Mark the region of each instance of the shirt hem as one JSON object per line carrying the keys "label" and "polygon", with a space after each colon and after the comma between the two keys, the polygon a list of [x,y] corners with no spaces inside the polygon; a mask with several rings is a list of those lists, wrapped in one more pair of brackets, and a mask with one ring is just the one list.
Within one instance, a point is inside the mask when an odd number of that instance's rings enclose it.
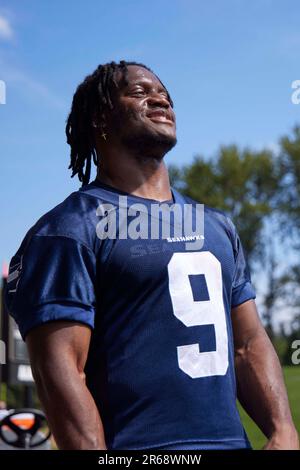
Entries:
{"label": "shirt hem", "polygon": [[194,440],[189,440],[171,441],[142,446],[111,447],[112,450],[138,450],[163,449],[164,446],[179,445],[195,445],[199,444],[204,451],[207,447],[207,450],[213,449],[217,451],[216,446],[220,445],[220,450],[231,449],[230,445],[233,445],[232,449],[239,448],[251,449],[248,442],[244,439],[233,439],[211,440],[205,440],[198,439]]}

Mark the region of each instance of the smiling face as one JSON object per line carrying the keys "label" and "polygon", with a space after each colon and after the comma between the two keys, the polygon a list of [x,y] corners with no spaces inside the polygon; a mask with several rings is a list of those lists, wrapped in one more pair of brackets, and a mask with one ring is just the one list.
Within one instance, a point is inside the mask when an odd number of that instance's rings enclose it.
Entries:
{"label": "smiling face", "polygon": [[134,151],[142,152],[159,157],[163,157],[176,143],[176,131],[175,116],[168,93],[162,84],[156,76],[145,68],[131,64],[128,68],[127,82],[124,81],[120,75],[117,80],[119,88],[114,98],[114,109],[109,117],[107,117],[107,129],[108,135],[113,133],[121,143]]}

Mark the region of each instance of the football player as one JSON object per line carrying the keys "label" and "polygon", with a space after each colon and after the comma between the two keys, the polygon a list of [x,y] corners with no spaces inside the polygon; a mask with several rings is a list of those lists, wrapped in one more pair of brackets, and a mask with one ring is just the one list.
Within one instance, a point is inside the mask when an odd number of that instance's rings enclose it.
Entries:
{"label": "football player", "polygon": [[[70,146],[72,176],[77,175],[83,186],[45,215],[31,228],[11,262],[6,294],[7,304],[28,346],[32,369],[40,399],[59,448],[68,449],[248,449],[250,445],[242,425],[236,405],[236,397],[267,437],[266,449],[298,449],[298,438],[292,420],[280,365],[271,343],[258,317],[253,289],[239,237],[231,220],[224,213],[204,207],[204,232],[198,235],[202,246],[185,246],[190,237],[163,236],[159,229],[158,236],[129,236],[123,229],[133,222],[138,206],[143,216],[140,229],[163,219],[162,210],[156,220],[151,211],[152,206],[184,209],[190,207],[193,219],[197,216],[197,204],[170,187],[168,173],[163,158],[176,144],[176,127],[172,98],[160,80],[146,65],[123,61],[101,65],[79,85],[75,93],[66,128],[67,139]],[[106,232],[101,222],[109,212],[111,221],[120,223]],[[120,200],[127,202],[128,218],[122,217]],[[97,166],[97,178],[89,182],[92,162]],[[193,92],[186,86],[186,99],[193,107]]]}

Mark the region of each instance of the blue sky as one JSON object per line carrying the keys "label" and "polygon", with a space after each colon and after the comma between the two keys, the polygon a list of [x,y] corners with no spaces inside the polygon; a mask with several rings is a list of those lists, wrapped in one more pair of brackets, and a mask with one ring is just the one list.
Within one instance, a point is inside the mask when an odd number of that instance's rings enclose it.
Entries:
{"label": "blue sky", "polygon": [[123,59],[141,61],[153,68],[167,86],[174,100],[178,129],[178,144],[167,157],[167,163],[183,164],[190,162],[196,153],[212,156],[220,144],[235,143],[256,148],[266,146],[275,147],[279,136],[290,131],[300,117],[300,107],[291,103],[291,83],[300,77],[299,63],[300,43],[300,5],[298,1],[255,0],[251,2],[239,0],[154,0],[150,1],[138,0],[88,0],[84,1],[68,0],[0,0],[0,79],[5,81],[7,89],[5,105],[0,105],[0,153],[1,165],[0,180],[1,202],[0,261],[9,260],[18,247],[25,233],[38,217],[58,203],[79,186],[77,180],[71,180],[68,168],[69,150],[65,142],[64,126],[74,91],[79,82],[99,64],[107,61]]}

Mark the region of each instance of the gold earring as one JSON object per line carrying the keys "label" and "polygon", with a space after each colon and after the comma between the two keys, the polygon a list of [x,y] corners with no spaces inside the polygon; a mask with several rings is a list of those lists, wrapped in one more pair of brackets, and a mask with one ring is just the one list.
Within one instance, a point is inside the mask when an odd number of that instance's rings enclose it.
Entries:
{"label": "gold earring", "polygon": [[103,126],[100,126],[101,132],[101,136],[106,142],[106,135],[107,135],[104,130],[105,129],[105,125],[101,125]]}

